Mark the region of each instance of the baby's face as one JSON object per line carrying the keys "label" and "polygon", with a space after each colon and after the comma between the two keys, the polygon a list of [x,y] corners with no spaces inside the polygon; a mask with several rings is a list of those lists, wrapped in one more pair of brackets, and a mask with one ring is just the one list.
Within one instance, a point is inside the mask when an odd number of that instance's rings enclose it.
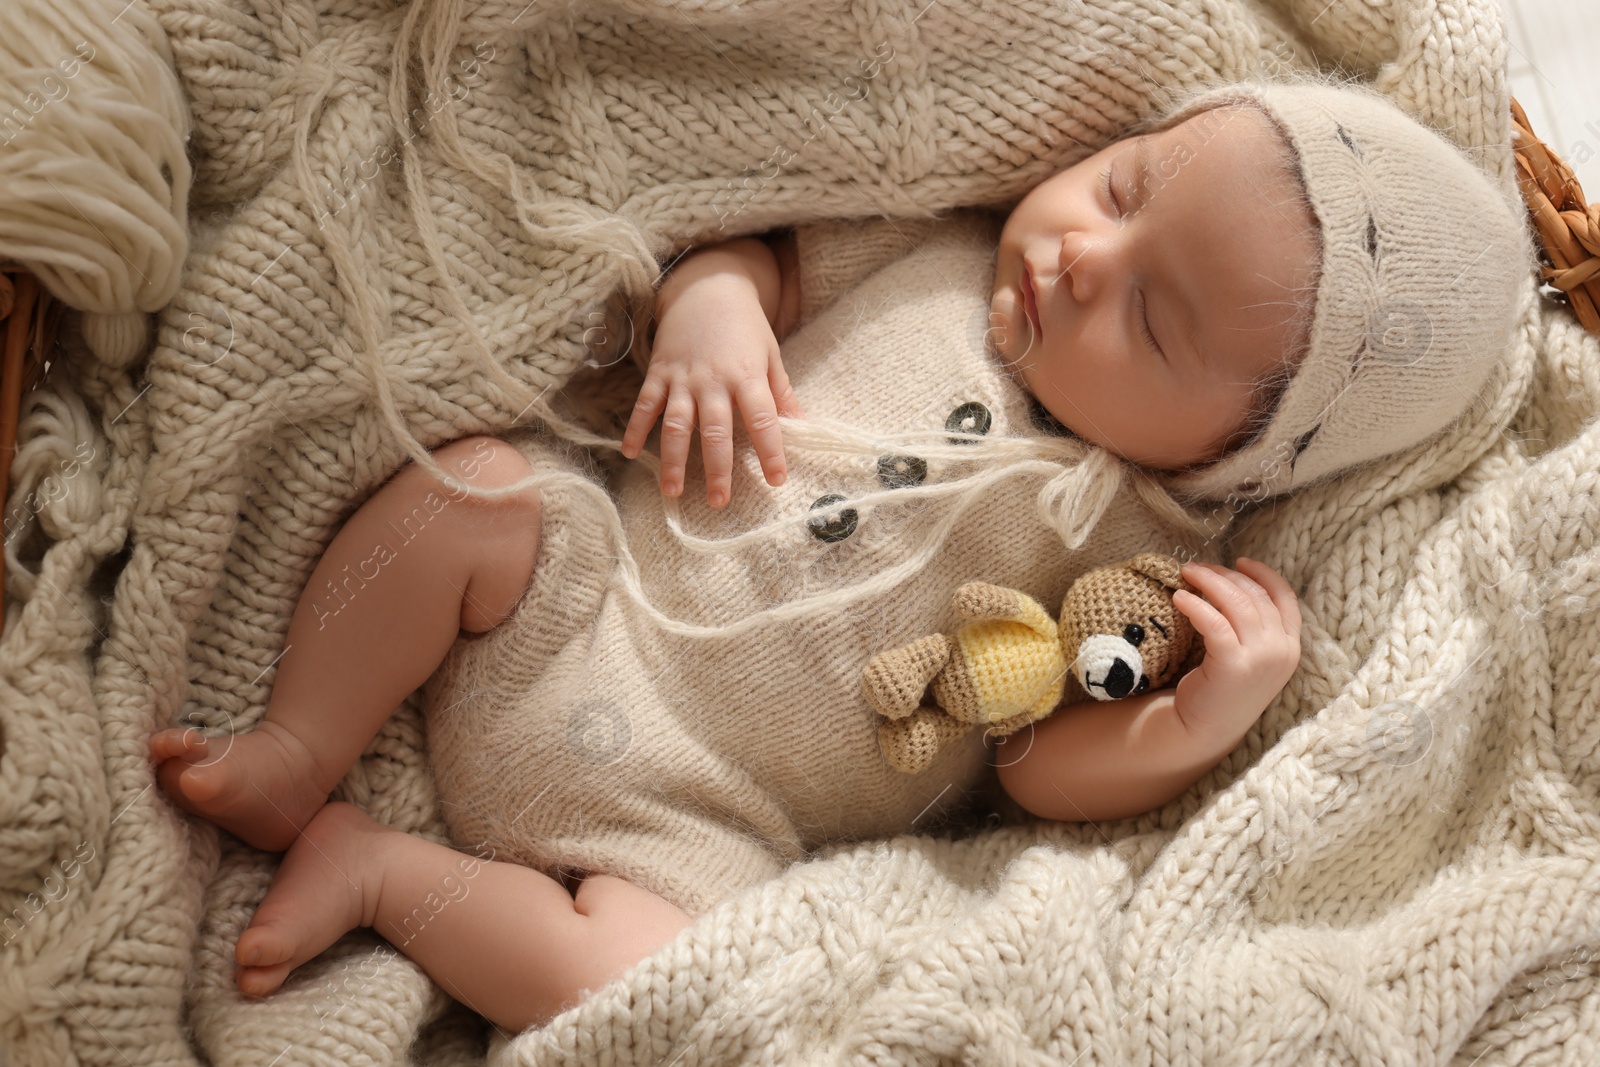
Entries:
{"label": "baby's face", "polygon": [[1251,106],[1206,112],[1164,131],[1115,143],[1036,186],[1009,215],[998,246],[990,335],[1002,360],[1051,414],[1075,434],[1144,467],[1173,469],[1214,459],[1247,416],[1251,385],[1279,361],[1293,339],[1292,295],[1316,279],[1317,226],[1290,176],[1261,161],[1272,159],[1277,135],[1269,119]]}

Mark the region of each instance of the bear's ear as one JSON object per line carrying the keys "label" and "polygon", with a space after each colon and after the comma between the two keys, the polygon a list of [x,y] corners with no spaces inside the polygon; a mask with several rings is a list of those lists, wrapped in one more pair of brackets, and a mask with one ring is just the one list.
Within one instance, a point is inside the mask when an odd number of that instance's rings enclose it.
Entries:
{"label": "bear's ear", "polygon": [[1153,579],[1172,590],[1186,587],[1181,577],[1181,563],[1175,557],[1157,552],[1141,552],[1124,564],[1128,569]]}

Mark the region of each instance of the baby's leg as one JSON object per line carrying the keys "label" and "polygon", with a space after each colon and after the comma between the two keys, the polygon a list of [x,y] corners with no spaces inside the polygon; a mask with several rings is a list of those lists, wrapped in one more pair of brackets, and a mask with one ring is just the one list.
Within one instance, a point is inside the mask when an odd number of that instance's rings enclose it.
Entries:
{"label": "baby's leg", "polygon": [[[287,849],[402,699],[428,679],[462,629],[485,631],[507,617],[527,587],[539,548],[540,514],[537,489],[487,502],[455,495],[415,464],[407,464],[351,515],[322,556],[296,606],[264,719],[252,732],[208,740],[196,728],[159,730],[149,744],[160,784],[178,806],[229,830],[253,846],[272,852]],[[529,474],[531,466],[513,446],[489,437],[470,437],[440,447],[433,455],[442,468],[469,484],[491,487],[509,485]]]}
{"label": "baby's leg", "polygon": [[545,1023],[677,935],[692,920],[674,905],[620,878],[591,873],[580,885],[575,900],[560,883],[533,869],[510,863],[485,861],[378,824],[356,806],[337,802],[324,806],[287,853],[267,895],[237,943],[238,987],[246,995],[261,996],[276,990],[293,968],[319,954],[350,928],[369,925],[417,963],[443,990],[511,1034]]}

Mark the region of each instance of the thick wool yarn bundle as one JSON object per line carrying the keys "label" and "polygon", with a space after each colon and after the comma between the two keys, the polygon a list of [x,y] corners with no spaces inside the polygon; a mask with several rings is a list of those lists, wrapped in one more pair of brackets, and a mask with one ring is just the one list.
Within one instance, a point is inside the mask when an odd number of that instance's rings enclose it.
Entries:
{"label": "thick wool yarn bundle", "polygon": [[185,208],[192,171],[184,149],[191,123],[164,30],[147,8],[101,0],[43,0],[32,17],[9,17],[0,22],[0,211],[0,252],[24,265],[68,306],[109,317],[124,313],[158,311],[174,298],[187,248]]}
{"label": "thick wool yarn bundle", "polygon": [[[1491,401],[1438,441],[1260,508],[1243,499],[1225,551],[1263,559],[1294,584],[1306,621],[1301,671],[1234,752],[1179,800],[1142,817],[1101,825],[1011,823],[955,840],[910,836],[831,849],[725,904],[544,1030],[514,1037],[490,1032],[369,931],[349,935],[268,999],[245,1001],[232,986],[232,951],[277,862],[175,812],[154,787],[144,748],[152,729],[185,718],[244,731],[261,717],[294,603],[339,522],[403,459],[398,420],[424,445],[515,425],[527,390],[559,386],[593,351],[593,322],[613,288],[646,292],[660,258],[692,242],[788,222],[1004,202],[1155,110],[1166,90],[1336,61],[1469,150],[1510,189],[1504,36],[1493,0],[1126,0],[1105,4],[615,3],[134,0],[163,26],[192,116],[191,254],[142,364],[104,318],[88,318],[68,371],[32,402],[21,446],[30,455],[86,434],[93,457],[54,474],[36,462],[12,499],[40,501],[8,548],[22,604],[0,644],[0,1034],[16,1064],[465,1064],[789,1062],[1285,1063],[1512,1063],[1600,1061],[1600,684],[1600,550],[1600,345],[1529,291],[1522,328],[1492,377]],[[414,694],[335,793],[399,828],[444,840]]]}

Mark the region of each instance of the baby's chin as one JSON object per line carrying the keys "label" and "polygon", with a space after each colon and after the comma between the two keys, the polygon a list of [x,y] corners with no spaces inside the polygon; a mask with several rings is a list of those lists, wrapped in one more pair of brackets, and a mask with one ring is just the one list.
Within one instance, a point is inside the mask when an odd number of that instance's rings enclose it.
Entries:
{"label": "baby's chin", "polygon": [[985,342],[990,352],[1008,366],[1014,365],[1027,350],[1032,338],[1032,326],[1023,309],[1020,297],[1013,288],[997,288],[991,297]]}

